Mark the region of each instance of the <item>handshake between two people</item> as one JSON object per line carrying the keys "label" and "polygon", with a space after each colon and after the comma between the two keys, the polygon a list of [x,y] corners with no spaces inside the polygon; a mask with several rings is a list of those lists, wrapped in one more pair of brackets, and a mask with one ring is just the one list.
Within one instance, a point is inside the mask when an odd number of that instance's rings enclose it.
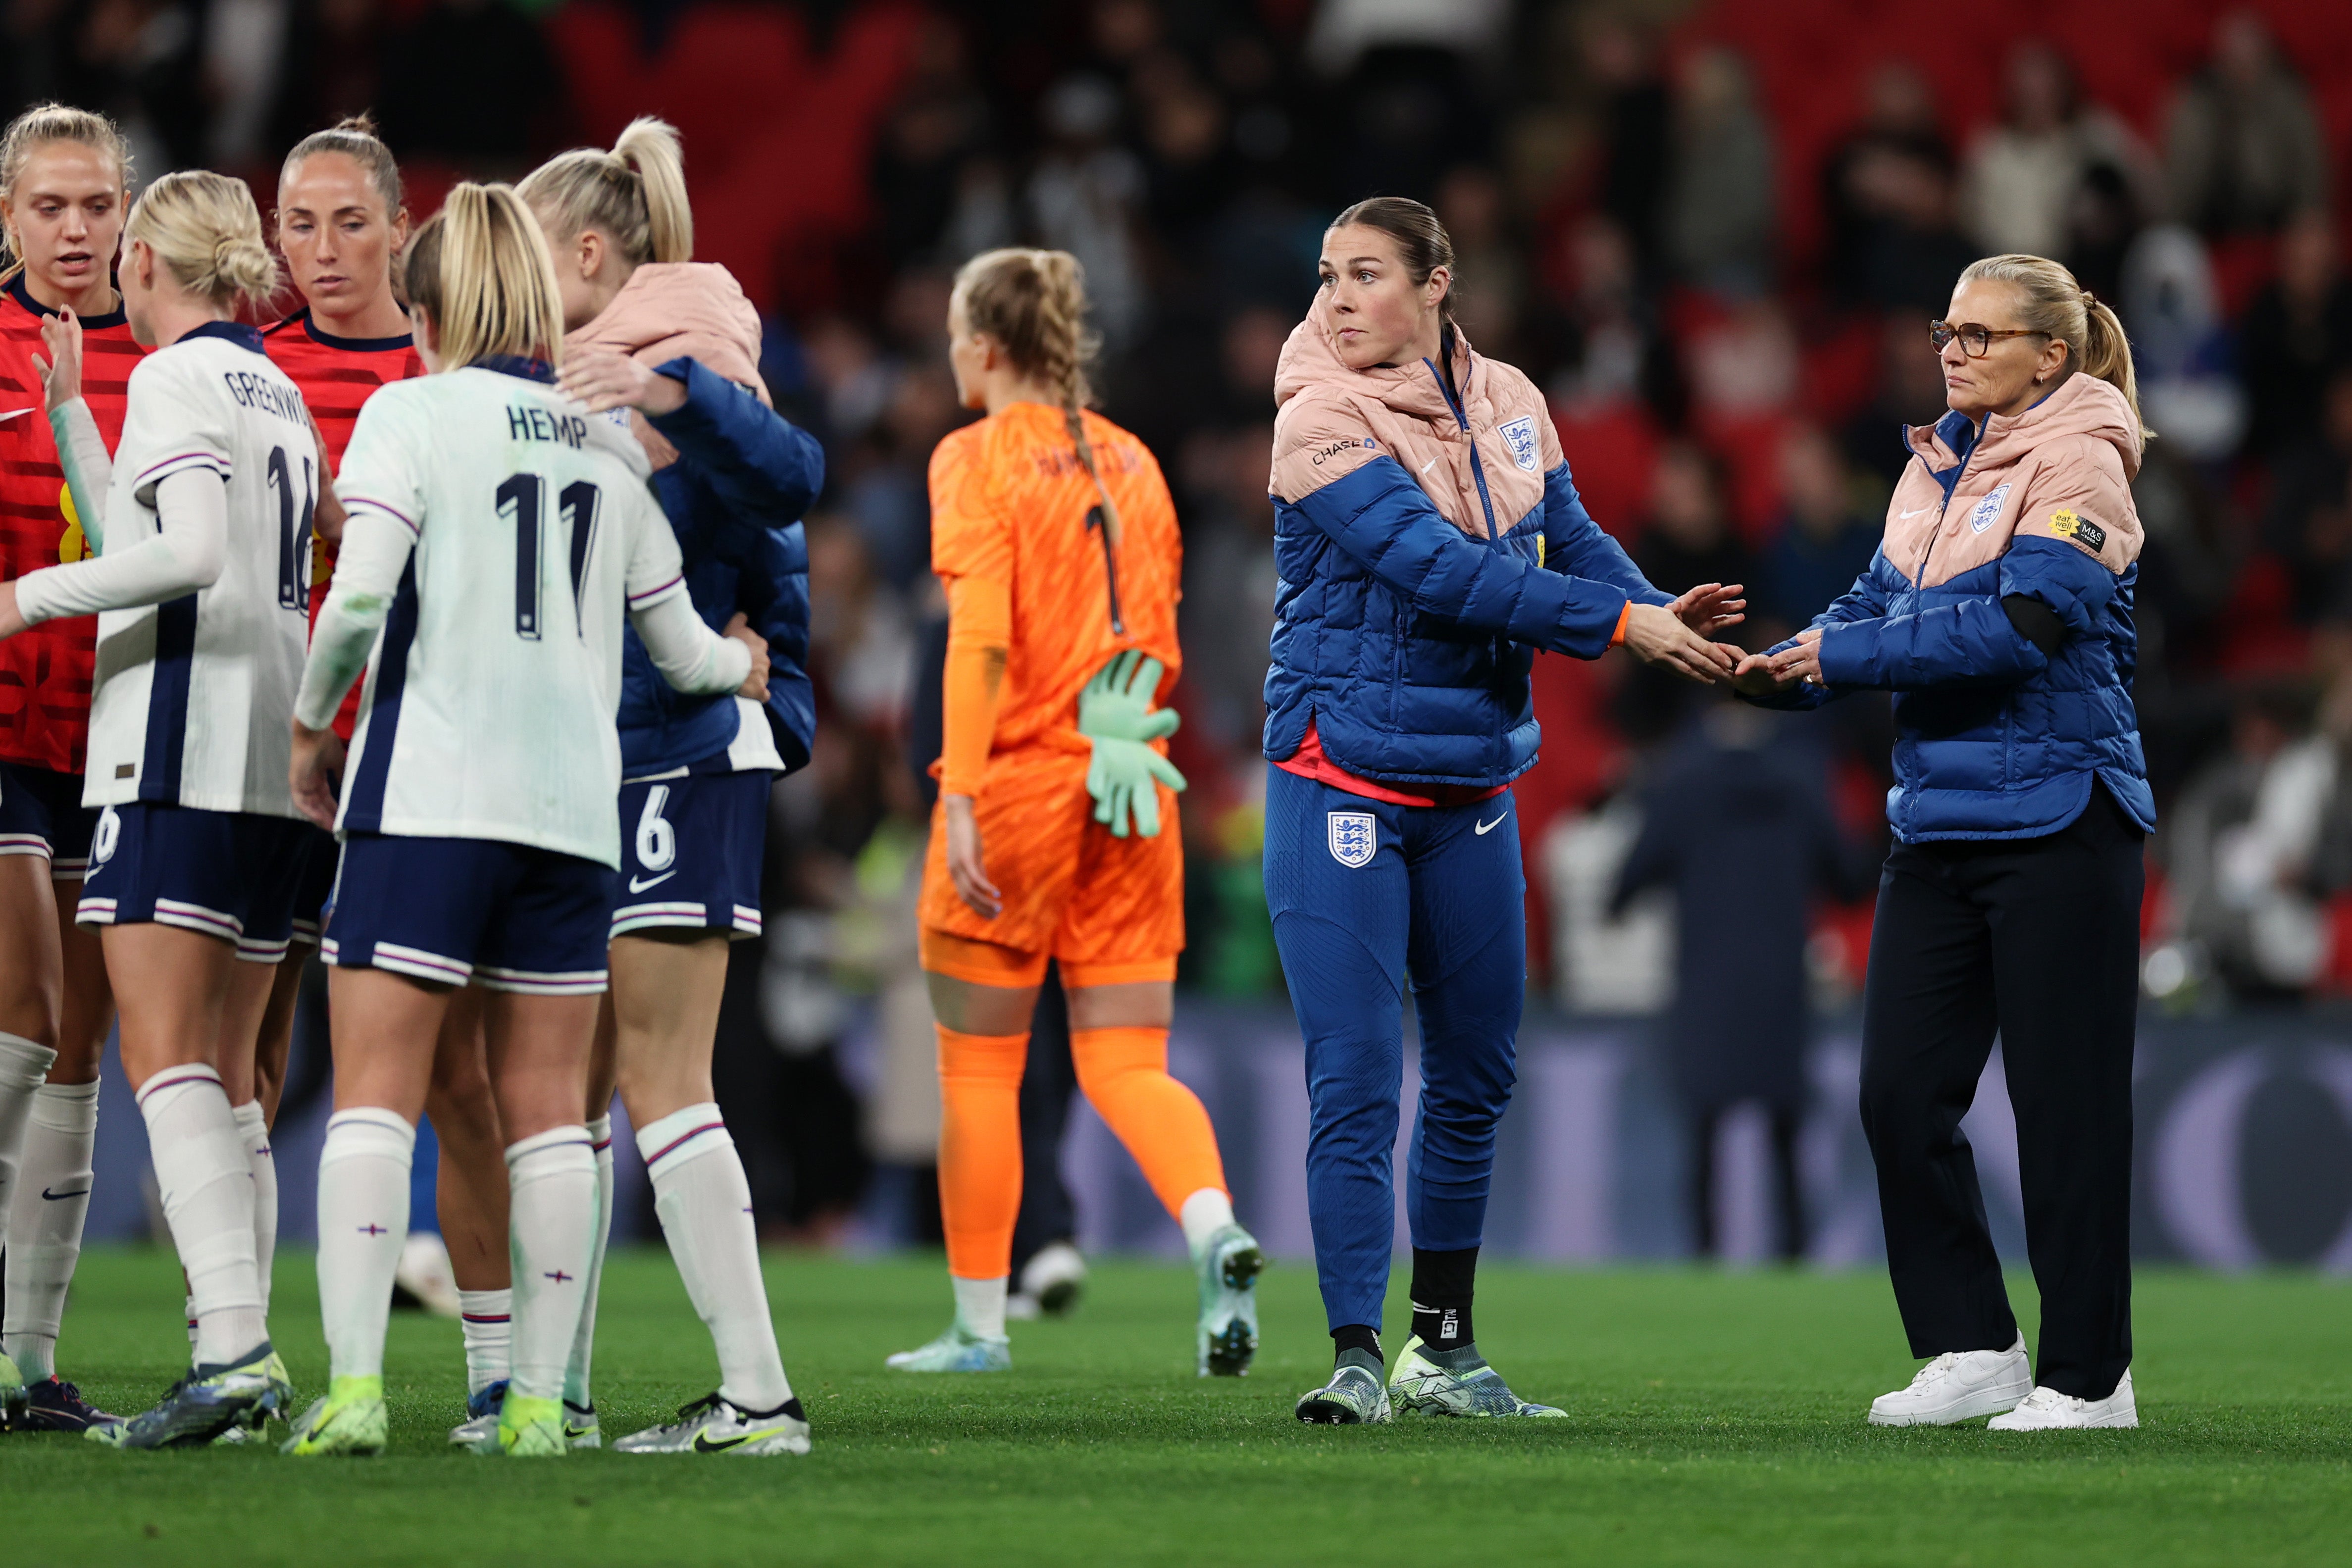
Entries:
{"label": "handshake between two people", "polygon": [[1666,606],[1632,603],[1626,619],[1623,643],[1636,657],[1701,685],[1729,685],[1744,695],[1777,695],[1805,681],[1821,684],[1818,628],[1807,628],[1790,646],[1774,654],[1747,653],[1737,645],[1714,640],[1714,634],[1743,622],[1746,603],[1741,584],[1704,583],[1688,590]]}

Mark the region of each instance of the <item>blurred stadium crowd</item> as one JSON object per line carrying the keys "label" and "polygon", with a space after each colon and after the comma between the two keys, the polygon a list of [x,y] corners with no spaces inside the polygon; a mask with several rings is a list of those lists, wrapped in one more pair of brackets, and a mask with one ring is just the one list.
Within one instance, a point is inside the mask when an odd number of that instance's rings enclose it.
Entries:
{"label": "blurred stadium crowd", "polygon": [[[200,164],[248,174],[268,205],[277,153],[304,131],[372,107],[406,168],[417,216],[459,175],[502,176],[654,111],[684,130],[703,258],[729,265],[770,320],[764,371],[782,407],[824,439],[831,476],[808,531],[821,725],[814,764],[777,790],[766,941],[737,951],[721,1038],[721,1092],[772,1230],[822,1240],[856,1211],[877,1167],[919,1195],[938,1118],[910,905],[929,800],[942,607],[928,569],[927,455],[957,422],[941,329],[950,271],[975,250],[1021,241],[1070,249],[1085,262],[1104,340],[1103,404],[1160,454],[1186,529],[1185,678],[1178,689],[1192,943],[1181,982],[1218,998],[1278,998],[1281,985],[1258,884],[1260,687],[1275,589],[1266,473],[1275,360],[1308,299],[1321,225],[1348,200],[1382,191],[1432,201],[1455,238],[1465,334],[1544,386],[1586,500],[1661,587],[1745,580],[1756,647],[1804,622],[1869,560],[1903,452],[1896,427],[1936,418],[1943,393],[1926,333],[1963,264],[1998,250],[2054,255],[2121,311],[2158,443],[2140,476],[2139,710],[2165,824],[2152,849],[2146,978],[2160,1006],[2295,1003],[2352,987],[2352,286],[2344,259],[2352,163],[2352,8],[2180,0],[1981,0],[1962,27],[1924,0],[8,0],[0,14],[0,112],[49,96],[112,112],[134,136],[142,173]],[[1815,987],[1852,990],[1865,943],[1888,739],[1884,706],[1859,699],[1761,739],[1710,701],[1623,662],[1541,659],[1536,673],[1544,758],[1517,786],[1529,864],[1532,968],[1567,1007],[1648,1009],[1669,984],[1664,920],[1616,883],[1647,782],[1677,774],[1671,758],[1771,745],[1801,758],[1844,835],[1816,890]],[[1683,879],[1685,900],[1751,896]]]}

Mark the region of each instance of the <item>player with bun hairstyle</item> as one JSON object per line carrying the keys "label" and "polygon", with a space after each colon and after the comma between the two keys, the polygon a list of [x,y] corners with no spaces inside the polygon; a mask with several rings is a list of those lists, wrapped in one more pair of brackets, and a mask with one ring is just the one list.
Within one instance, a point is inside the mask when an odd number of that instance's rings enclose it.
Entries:
{"label": "player with bun hairstyle", "polygon": [[600,1441],[590,1382],[595,1299],[613,1192],[608,1114],[616,1084],[650,1174],[663,1231],[720,1362],[719,1387],[665,1423],[620,1439],[624,1452],[793,1453],[803,1442],[782,1413],[793,1400],[766,1302],[747,1180],[711,1086],[712,1052],[730,940],[759,935],[766,810],[773,779],[807,761],[815,722],[805,667],[808,630],[807,567],[801,518],[824,482],[821,446],[774,413],[759,372],[760,318],[725,268],[692,262],[693,227],[677,133],[659,120],[632,121],[610,152],[583,148],[559,155],[520,183],[551,241],[568,334],[562,387],[597,413],[625,408],[654,471],[654,489],[677,540],[694,608],[712,628],[743,618],[766,639],[772,660],[765,701],[680,693],[662,680],[641,641],[627,637],[619,720],[624,768],[618,808],[625,848],[613,891],[610,997],[601,1019],[587,1108],[603,1197],[586,1311],[565,1380],[566,1423],[576,1445]]}
{"label": "player with bun hairstyle", "polygon": [[194,1368],[151,1411],[87,1435],[128,1448],[201,1443],[282,1410],[292,1391],[268,1338],[257,1260],[256,1185],[234,1107],[254,1099],[254,1044],[275,971],[289,946],[303,831],[282,775],[289,753],[279,741],[301,666],[310,517],[321,486],[316,438],[298,389],[264,354],[259,332],[234,318],[274,293],[278,278],[249,189],[236,179],[193,171],[167,175],[143,192],[125,225],[119,285],[133,336],[155,349],[132,372],[121,444],[110,460],[88,403],[74,395],[71,323],[53,319],[44,334],[58,356],[48,389],[74,458],[77,498],[100,554],[0,584],[0,638],[66,615],[100,615],[85,805],[102,808],[76,916],[102,931],[106,965],[121,1009],[121,1061],[140,1101],[161,1194],[198,1322]]}
{"label": "player with bun hairstyle", "polygon": [[[278,240],[303,307],[264,334],[269,352],[302,389],[334,468],[339,467],[362,407],[379,387],[425,373],[394,281],[411,229],[399,168],[369,117],[361,115],[309,135],[287,153],[278,181]],[[439,1221],[458,1289],[470,1401],[490,1411],[506,1379],[511,1310],[503,1145],[483,1057],[479,993],[466,989],[453,998],[426,1108],[440,1152]],[[297,953],[281,970],[262,1052],[264,1098],[273,1113],[303,960]],[[339,852],[331,835],[318,833],[297,921],[297,941],[316,945],[320,914],[331,892]],[[326,596],[337,540],[320,531],[310,597],[313,619]],[[334,721],[335,734],[348,744],[357,719],[359,693],[355,686]]]}
{"label": "player with bun hairstyle", "polygon": [[[382,1375],[390,1291],[406,1229],[410,1160],[453,988],[481,987],[489,1069],[506,1146],[515,1303],[510,1384],[482,1451],[522,1457],[568,1454],[561,1393],[583,1312],[598,1204],[595,1157],[582,1110],[605,962],[621,759],[614,727],[625,615],[665,677],[687,691],[765,695],[765,643],[738,622],[724,637],[702,623],[687,596],[677,545],[648,488],[645,455],[614,423],[591,416],[553,385],[562,334],[559,295],[537,221],[510,187],[460,183],[413,243],[404,271],[420,349],[436,374],[383,388],[363,406],[341,470],[346,533],[294,709],[291,789],[313,821],[334,824],[345,846],[321,951],[331,973],[336,1099],[320,1166],[318,1269],[332,1381],[285,1447],[297,1456],[380,1453],[388,1433]],[[331,720],[364,668],[362,718],[347,759]],[[776,1426],[804,1446],[806,1427],[794,1403]]]}
{"label": "player with bun hairstyle", "polygon": [[[0,1333],[0,1419],[16,1430],[74,1431],[106,1418],[54,1373],[57,1341],[89,1199],[101,1055],[114,1011],[99,937],[72,920],[98,812],[81,804],[96,622],[62,618],[0,644],[0,1247],[6,1250],[5,1322]],[[120,439],[130,373],[141,356],[110,277],[128,204],[129,146],[103,116],[49,103],[24,111],[0,133],[0,580],[82,558],[91,550],[67,478],[66,458],[46,410],[45,383],[61,354],[79,357],[56,382],[60,392],[77,384],[105,445]],[[57,347],[44,347],[45,325],[67,327]]]}
{"label": "player with bun hairstyle", "polygon": [[933,559],[950,607],[940,785],[919,909],[922,955],[937,1023],[944,1105],[939,1175],[956,1319],[936,1341],[888,1359],[907,1372],[987,1372],[1011,1365],[1003,1316],[1022,1174],[1018,1099],[1037,995],[1050,958],[1060,963],[1078,1083],[1181,1227],[1198,1274],[1197,1372],[1242,1375],[1258,1346],[1255,1283],[1265,1257],[1234,1216],[1214,1131],[1197,1096],[1166,1071],[1176,956],[1182,946],[1182,857],[1173,795],[1185,782],[1163,754],[1177,717],[1163,703],[1181,663],[1175,620],[1181,549],[1172,502],[1153,455],[1129,434],[1088,411],[1083,274],[1067,252],[999,249],[975,257],[959,272],[949,308],[950,358],[961,402],[988,416],[945,437],[930,460]]}

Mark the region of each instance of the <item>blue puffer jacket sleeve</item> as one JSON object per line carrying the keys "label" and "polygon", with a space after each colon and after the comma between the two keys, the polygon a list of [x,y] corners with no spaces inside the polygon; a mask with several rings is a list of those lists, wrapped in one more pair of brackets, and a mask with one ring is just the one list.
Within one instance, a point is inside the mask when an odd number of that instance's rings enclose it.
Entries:
{"label": "blue puffer jacket sleeve", "polygon": [[1612,583],[1543,570],[1515,552],[1471,538],[1445,518],[1402,465],[1384,455],[1293,503],[1297,511],[1390,591],[1405,598],[1420,612],[1450,618],[1465,627],[1591,660],[1606,651],[1630,594]]}
{"label": "blue puffer jacket sleeve", "polygon": [[[683,407],[648,422],[679,451],[679,461],[654,476],[654,486],[680,544],[690,597],[707,623],[720,630],[739,611],[768,642],[772,664],[766,711],[778,750],[789,769],[806,763],[814,730],[814,695],[807,670],[809,611],[806,553],[801,517],[823,486],[822,446],[750,392],[688,357],[658,366],[658,372],[685,383],[688,396]],[[626,640],[620,725],[625,767],[634,772],[702,762],[731,743],[738,728],[733,697],[689,697],[667,686],[632,631]]]}
{"label": "blue puffer jacket sleeve", "polygon": [[[1850,588],[1809,624],[1825,630],[1868,622],[1885,616],[1890,598],[1879,577],[1889,569],[1881,551]],[[1786,710],[1814,710],[1839,694],[1828,687],[1804,683],[1783,693],[1758,695],[1741,694],[1743,699],[1756,706]],[[1794,638],[1777,643],[1764,653],[1773,655],[1794,644]]]}
{"label": "blue puffer jacket sleeve", "polygon": [[1616,588],[1635,602],[1660,605],[1672,604],[1674,596],[1660,591],[1650,584],[1620,544],[1592,519],[1573,484],[1569,465],[1563,461],[1545,475],[1545,565],[1554,570]]}
{"label": "blue puffer jacket sleeve", "polygon": [[2001,601],[2015,595],[2037,600],[2056,613],[2070,636],[2091,633],[2116,591],[2116,576],[2095,558],[2063,541],[2021,534],[1999,560],[1995,594],[1969,596],[1909,614],[1856,622],[1824,632],[1821,658],[1823,675],[1831,685],[1918,690],[1939,686],[2008,685],[2045,670],[2050,658],[2016,631]]}

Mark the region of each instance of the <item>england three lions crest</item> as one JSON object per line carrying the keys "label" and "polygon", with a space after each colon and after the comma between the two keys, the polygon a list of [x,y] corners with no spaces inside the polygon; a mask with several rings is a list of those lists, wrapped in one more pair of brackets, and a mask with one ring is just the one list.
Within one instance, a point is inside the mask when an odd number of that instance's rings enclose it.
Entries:
{"label": "england three lions crest", "polygon": [[1498,432],[1517,466],[1522,470],[1532,473],[1538,470],[1540,460],[1540,447],[1533,416],[1523,416],[1499,424]]}
{"label": "england three lions crest", "polygon": [[1373,859],[1378,848],[1377,819],[1370,811],[1330,811],[1327,817],[1328,844],[1333,859],[1352,870],[1366,865]]}

